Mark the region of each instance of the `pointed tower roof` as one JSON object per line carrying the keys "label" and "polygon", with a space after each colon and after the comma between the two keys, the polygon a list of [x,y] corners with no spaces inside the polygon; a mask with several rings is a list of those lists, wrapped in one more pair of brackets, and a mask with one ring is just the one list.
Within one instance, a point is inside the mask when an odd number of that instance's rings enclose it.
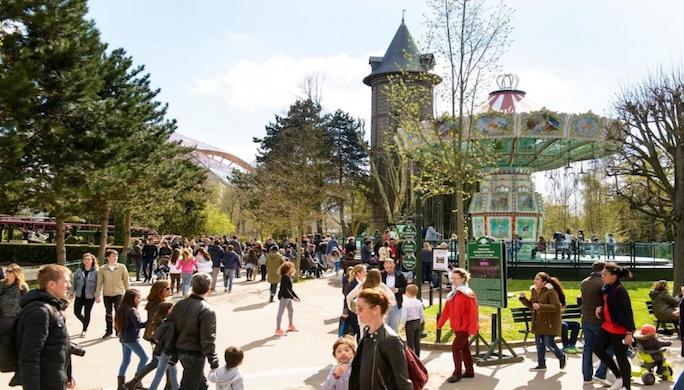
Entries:
{"label": "pointed tower roof", "polygon": [[369,60],[372,70],[370,74],[363,79],[364,83],[370,86],[373,79],[379,76],[393,73],[410,72],[419,72],[428,73],[434,66],[434,55],[430,53],[428,54],[421,54],[406,25],[402,16],[402,21],[389,46],[383,57],[370,57]]}

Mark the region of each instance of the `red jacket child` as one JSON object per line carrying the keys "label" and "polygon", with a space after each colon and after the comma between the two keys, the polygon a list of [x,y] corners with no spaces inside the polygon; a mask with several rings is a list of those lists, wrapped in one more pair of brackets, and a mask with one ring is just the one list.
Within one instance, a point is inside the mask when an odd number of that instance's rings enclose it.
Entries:
{"label": "red jacket child", "polygon": [[479,329],[478,307],[475,294],[469,287],[461,286],[451,292],[448,297],[445,305],[437,324],[437,328],[441,329],[447,320],[449,320],[451,329],[455,332],[466,332],[470,335],[476,335]]}

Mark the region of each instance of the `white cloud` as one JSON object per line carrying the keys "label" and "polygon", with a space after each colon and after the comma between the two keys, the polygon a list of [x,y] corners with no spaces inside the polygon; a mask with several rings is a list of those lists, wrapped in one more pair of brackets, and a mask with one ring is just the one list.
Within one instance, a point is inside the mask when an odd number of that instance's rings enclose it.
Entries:
{"label": "white cloud", "polygon": [[213,96],[221,98],[229,107],[247,112],[272,111],[284,111],[302,92],[300,86],[306,75],[319,74],[323,76],[322,103],[326,110],[331,111],[339,108],[356,116],[370,118],[370,88],[361,83],[362,78],[370,72],[367,57],[352,57],[345,54],[334,55],[336,56],[293,58],[282,54],[260,62],[245,60],[236,63],[230,67],[220,76],[194,79],[189,87],[190,93],[201,96]]}

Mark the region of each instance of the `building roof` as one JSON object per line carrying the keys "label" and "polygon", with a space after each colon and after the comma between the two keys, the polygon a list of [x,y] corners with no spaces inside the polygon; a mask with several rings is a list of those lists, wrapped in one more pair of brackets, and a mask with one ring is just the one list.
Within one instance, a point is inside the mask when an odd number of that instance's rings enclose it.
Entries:
{"label": "building roof", "polygon": [[434,55],[430,53],[428,54],[421,54],[406,25],[403,19],[389,46],[383,57],[377,57],[373,56],[368,59],[372,69],[371,73],[363,79],[364,83],[370,86],[372,79],[378,76],[392,73],[411,72],[429,72],[434,66]]}

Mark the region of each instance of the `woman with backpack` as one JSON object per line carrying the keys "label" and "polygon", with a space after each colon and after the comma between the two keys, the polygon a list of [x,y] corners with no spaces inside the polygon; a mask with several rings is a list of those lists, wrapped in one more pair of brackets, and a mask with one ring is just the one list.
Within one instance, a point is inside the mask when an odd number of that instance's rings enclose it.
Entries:
{"label": "woman with backpack", "polygon": [[413,385],[409,377],[407,362],[403,343],[399,337],[389,326],[384,323],[384,317],[390,305],[388,295],[379,289],[363,289],[357,297],[356,308],[359,322],[366,324],[363,337],[359,345],[356,356],[353,360],[349,387],[351,390],[382,389],[413,390]]}
{"label": "woman with backpack", "polygon": [[90,253],[85,253],[82,258],[82,266],[72,276],[71,295],[75,296],[74,307],[74,314],[82,324],[82,328],[81,337],[85,337],[91,318],[91,311],[95,301],[95,294],[97,285],[98,271],[99,266],[96,257]]}
{"label": "woman with backpack", "polygon": [[148,390],[157,390],[163,376],[167,374],[167,382],[170,383],[172,390],[178,390],[180,386],[178,379],[177,368],[173,362],[176,358],[170,355],[165,349],[164,342],[170,328],[175,324],[166,320],[168,316],[172,311],[173,303],[167,302],[162,302],[156,307],[156,311],[149,322],[148,327],[151,331],[154,348],[153,353],[158,362],[156,371],[152,382]]}
{"label": "woman with backpack", "polygon": [[562,307],[565,306],[565,295],[558,279],[550,276],[544,272],[538,272],[534,279],[534,283],[531,287],[531,298],[527,299],[524,292],[521,292],[519,298],[521,303],[532,310],[532,330],[535,335],[535,341],[537,350],[538,362],[537,366],[529,370],[532,371],[546,371],[545,351],[549,347],[559,360],[560,369],[564,368],[566,364],[566,356],[558,347],[555,342],[555,337],[560,336],[562,327],[561,314]]}

